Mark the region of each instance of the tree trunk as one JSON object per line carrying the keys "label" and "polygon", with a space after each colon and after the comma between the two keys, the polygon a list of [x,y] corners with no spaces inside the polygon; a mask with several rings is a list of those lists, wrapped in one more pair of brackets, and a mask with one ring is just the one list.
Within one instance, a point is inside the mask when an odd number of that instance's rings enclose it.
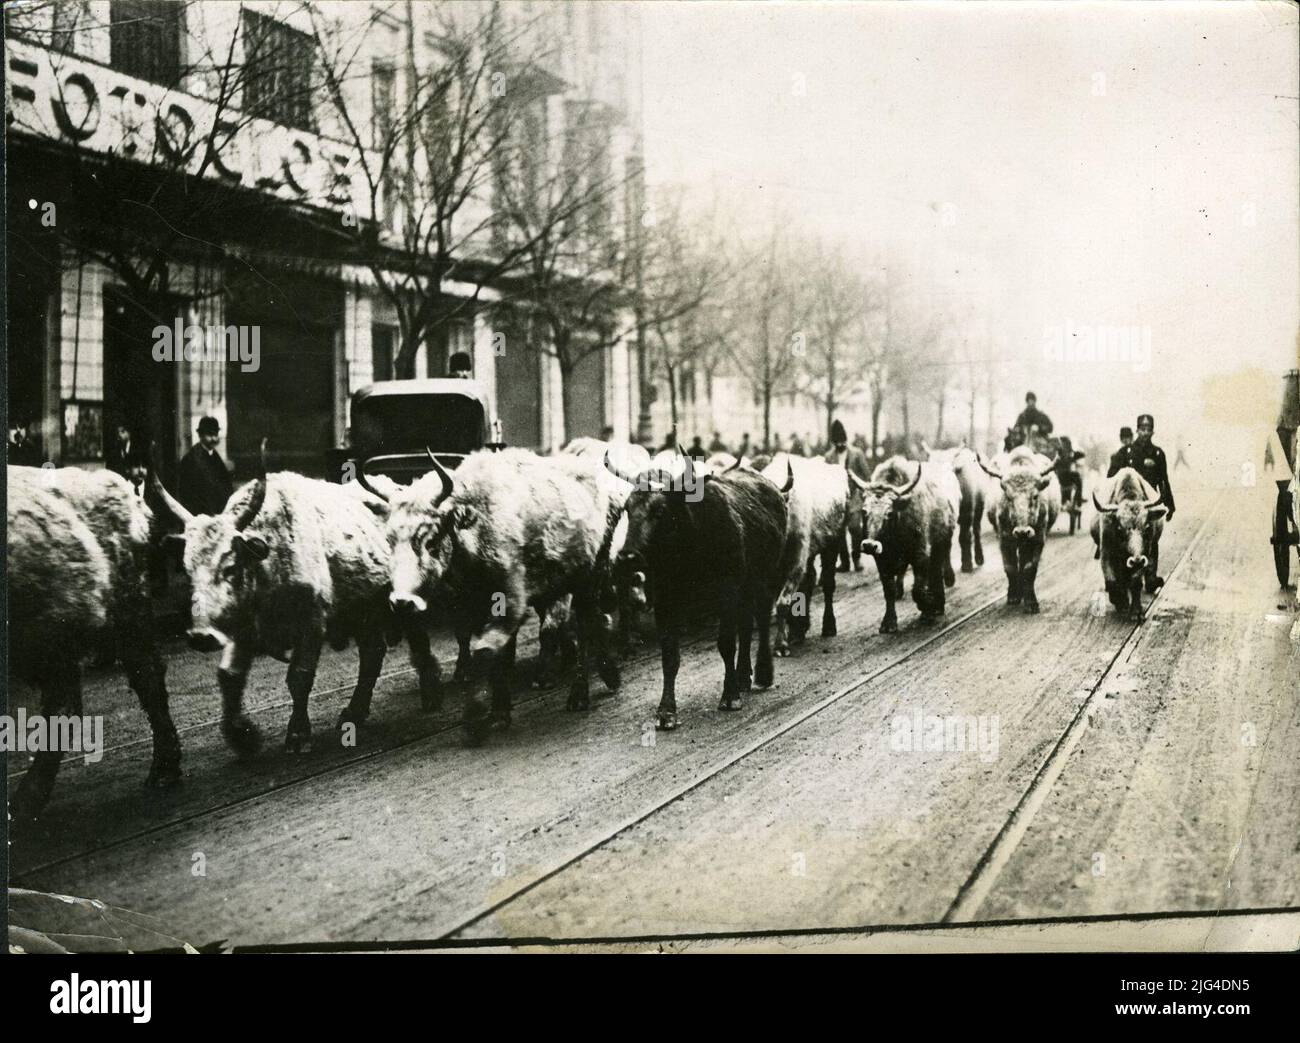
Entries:
{"label": "tree trunk", "polygon": [[672,429],[676,430],[678,425],[677,389],[676,386],[675,367],[666,365],[665,368],[667,374],[668,382],[670,405],[670,413]]}
{"label": "tree trunk", "polygon": [[940,390],[937,401],[938,416],[936,428],[935,442],[937,447],[941,448],[944,434],[944,415],[946,404],[946,388]]}
{"label": "tree trunk", "polygon": [[873,463],[879,456],[879,424],[883,403],[883,396],[876,391],[873,395],[871,418],[872,427],[871,434],[871,443]]}

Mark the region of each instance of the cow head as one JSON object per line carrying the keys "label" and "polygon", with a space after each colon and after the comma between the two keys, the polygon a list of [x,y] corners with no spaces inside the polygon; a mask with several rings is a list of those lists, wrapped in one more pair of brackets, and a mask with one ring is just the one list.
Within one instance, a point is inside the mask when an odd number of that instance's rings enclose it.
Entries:
{"label": "cow head", "polygon": [[432,470],[391,500],[387,531],[392,553],[390,606],[398,616],[420,615],[428,609],[430,597],[450,570],[458,542],[473,541],[478,513],[457,497],[456,482],[430,452]]}
{"label": "cow head", "polygon": [[170,512],[184,525],[183,535],[168,537],[185,541],[183,561],[192,585],[192,617],[187,636],[191,646],[200,651],[217,651],[229,643],[233,635],[251,630],[254,623],[254,610],[259,584],[265,581],[267,564],[274,548],[265,535],[251,528],[263,507],[267,493],[265,454],[266,443],[263,439],[258,478],[233,496],[225,511],[216,515],[194,515],[170,495],[154,472],[152,482],[155,493]]}
{"label": "cow head", "polygon": [[1014,466],[1005,474],[985,464],[981,457],[976,456],[982,468],[1001,485],[1001,498],[993,509],[999,536],[1027,543],[1045,529],[1048,507],[1040,494],[1050,486],[1056,463],[1055,459],[1045,467],[1036,469],[1024,466]]}
{"label": "cow head", "polygon": [[[915,477],[898,485],[879,478],[881,472],[877,471],[871,482],[864,481],[846,467],[850,485],[850,496],[860,495],[860,510],[862,540],[860,547],[863,552],[874,557],[881,555],[896,538],[894,531],[899,510],[910,498],[920,481],[924,465],[918,463]],[[895,468],[890,473],[896,473],[899,469]]]}
{"label": "cow head", "polygon": [[1153,541],[1157,536],[1168,508],[1161,503],[1160,493],[1150,500],[1133,497],[1122,498],[1118,503],[1102,504],[1093,492],[1094,505],[1102,517],[1104,527],[1117,536],[1122,544],[1125,563],[1130,570],[1142,571],[1147,568]]}

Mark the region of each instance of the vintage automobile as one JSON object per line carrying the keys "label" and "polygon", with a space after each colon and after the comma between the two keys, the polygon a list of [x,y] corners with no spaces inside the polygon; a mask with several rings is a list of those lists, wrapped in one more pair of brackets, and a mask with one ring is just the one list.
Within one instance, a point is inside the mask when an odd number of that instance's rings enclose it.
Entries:
{"label": "vintage automobile", "polygon": [[1300,547],[1300,446],[1297,441],[1300,430],[1300,370],[1292,370],[1284,375],[1282,403],[1275,431],[1284,456],[1285,476],[1275,479],[1278,491],[1273,517],[1273,524],[1270,542],[1273,548],[1276,573],[1281,587],[1285,589],[1289,584],[1292,547]]}
{"label": "vintage automobile", "polygon": [[360,389],[352,395],[350,445],[330,451],[327,472],[331,480],[339,482],[381,474],[400,484],[409,484],[431,469],[428,453],[432,452],[443,466],[453,470],[471,453],[482,448],[500,448],[500,424],[491,415],[491,399],[486,388],[478,381],[454,378],[381,381]]}

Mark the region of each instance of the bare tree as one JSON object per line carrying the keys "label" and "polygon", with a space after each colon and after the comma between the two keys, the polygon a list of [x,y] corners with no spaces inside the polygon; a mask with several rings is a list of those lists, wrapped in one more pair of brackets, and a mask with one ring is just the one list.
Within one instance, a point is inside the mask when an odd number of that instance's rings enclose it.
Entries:
{"label": "bare tree", "polygon": [[861,335],[861,321],[865,310],[873,307],[871,292],[858,271],[848,263],[841,249],[818,242],[812,246],[808,270],[811,292],[808,345],[800,367],[800,391],[825,409],[827,438],[840,403],[863,378],[865,367],[864,339]]}

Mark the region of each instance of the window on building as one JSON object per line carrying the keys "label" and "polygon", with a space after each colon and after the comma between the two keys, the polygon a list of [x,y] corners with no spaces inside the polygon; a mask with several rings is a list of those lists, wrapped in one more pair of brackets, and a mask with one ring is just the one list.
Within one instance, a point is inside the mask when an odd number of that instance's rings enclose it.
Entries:
{"label": "window on building", "polygon": [[[110,42],[112,67],[125,74],[169,87],[178,85],[181,72],[181,44],[184,32],[185,5],[171,0],[113,0],[110,6]],[[76,17],[75,10],[80,4],[55,4],[55,26],[59,26],[63,20]],[[75,39],[78,34],[75,28],[65,31],[65,37]]]}
{"label": "window on building", "polygon": [[372,364],[373,380],[377,381],[393,379],[394,350],[397,332],[393,326],[375,324],[372,328]]}
{"label": "window on building", "polygon": [[316,130],[313,90],[316,55],[315,40],[308,34],[255,11],[243,10],[242,17],[245,59],[244,86],[244,109],[253,115],[290,127],[311,132]]}

